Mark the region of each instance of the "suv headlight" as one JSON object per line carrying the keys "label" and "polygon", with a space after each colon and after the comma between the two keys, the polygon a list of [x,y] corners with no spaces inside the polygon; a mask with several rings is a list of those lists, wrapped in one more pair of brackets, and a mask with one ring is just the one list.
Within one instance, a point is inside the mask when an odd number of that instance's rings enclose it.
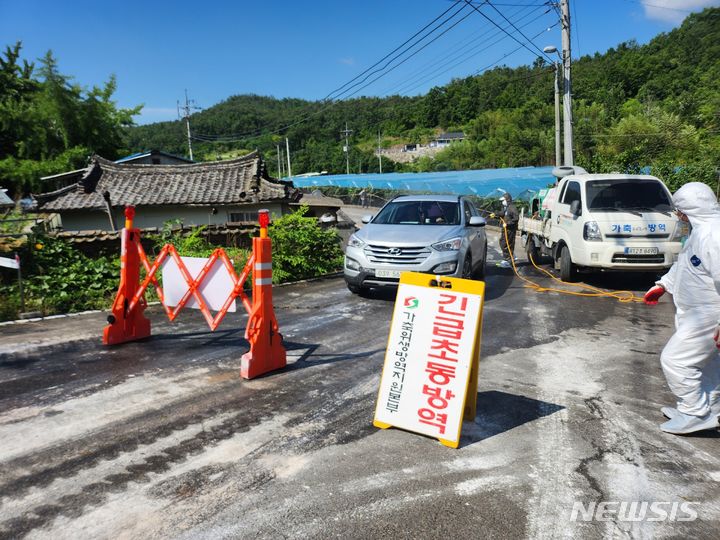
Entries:
{"label": "suv headlight", "polygon": [[347,247],[360,248],[364,245],[364,242],[358,238],[355,234],[354,234],[349,237]]}
{"label": "suv headlight", "polygon": [[602,235],[599,227],[596,221],[589,221],[584,224],[583,235],[584,240],[589,241],[602,241]]}
{"label": "suv headlight", "polygon": [[460,249],[462,242],[462,238],[459,237],[433,244],[432,245],[433,248],[438,251],[457,251]]}
{"label": "suv headlight", "polygon": [[680,242],[689,235],[689,223],[682,221],[678,221],[676,225],[675,229],[670,239],[670,241],[676,242]]}
{"label": "suv headlight", "polygon": [[360,271],[361,269],[360,264],[355,260],[351,258],[346,256],[345,259],[345,265],[348,269],[356,271]]}

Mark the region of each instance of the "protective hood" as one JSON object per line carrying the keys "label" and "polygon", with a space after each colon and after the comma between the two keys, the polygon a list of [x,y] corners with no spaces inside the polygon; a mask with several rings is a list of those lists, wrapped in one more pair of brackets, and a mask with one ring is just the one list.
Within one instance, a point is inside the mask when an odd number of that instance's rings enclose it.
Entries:
{"label": "protective hood", "polygon": [[704,183],[696,182],[692,182],[684,185],[676,191],[672,198],[674,206],[683,213],[687,215],[694,228],[706,222],[720,219],[720,206],[715,195],[710,187]]}

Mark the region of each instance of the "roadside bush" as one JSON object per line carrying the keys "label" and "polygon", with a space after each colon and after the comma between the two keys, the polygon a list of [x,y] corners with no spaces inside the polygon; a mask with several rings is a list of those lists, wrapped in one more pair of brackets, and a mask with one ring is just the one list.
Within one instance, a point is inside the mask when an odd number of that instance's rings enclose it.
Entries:
{"label": "roadside bush", "polygon": [[91,259],[73,247],[70,243],[52,238],[39,238],[35,246],[43,248],[33,250],[29,267],[33,274],[27,281],[26,290],[27,303],[33,303],[47,314],[72,312],[106,307],[108,300],[117,289],[119,272],[119,257],[102,257]]}
{"label": "roadside bush", "polygon": [[302,206],[296,212],[283,216],[269,225],[269,235],[272,239],[273,251],[273,283],[280,283],[296,279],[308,278],[339,271],[343,264],[343,255],[340,238],[334,229],[322,229],[315,218],[308,218],[304,217],[308,210],[308,206]]}
{"label": "roadside bush", "polygon": [[[16,248],[21,257],[25,303],[24,311],[38,311],[45,315],[109,308],[117,291],[120,273],[119,254],[90,258],[67,242],[56,238],[39,236]],[[273,240],[273,276],[276,283],[322,275],[342,269],[343,256],[337,231],[320,228],[315,218],[306,218],[307,207],[302,207],[299,211],[276,220],[270,227],[270,235]],[[205,227],[199,227],[186,235],[173,230],[174,223],[167,222],[161,233],[154,238],[154,247],[157,253],[167,243],[173,244],[181,256],[208,257],[218,246],[211,244],[201,235]],[[15,270],[6,269],[0,276],[0,321],[17,319],[22,308]],[[226,247],[225,250],[239,275],[251,253],[246,249]],[[154,287],[150,286],[145,294],[148,301],[157,299]],[[144,278],[144,268],[140,274]]]}
{"label": "roadside bush", "polygon": [[[26,311],[38,311],[46,315],[106,307],[118,286],[119,258],[100,257],[93,259],[86,256],[65,241],[47,237],[36,237],[33,241],[25,243],[20,253]],[[4,276],[4,282],[8,284],[0,287],[0,319],[5,320],[17,318],[21,308],[19,289],[13,270],[13,275]]]}

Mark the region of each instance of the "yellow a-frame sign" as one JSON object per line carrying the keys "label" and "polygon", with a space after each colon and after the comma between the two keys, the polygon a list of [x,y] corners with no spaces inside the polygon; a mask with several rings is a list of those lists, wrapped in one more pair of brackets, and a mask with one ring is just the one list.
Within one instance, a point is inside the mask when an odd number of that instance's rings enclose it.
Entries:
{"label": "yellow a-frame sign", "polygon": [[485,284],[479,281],[408,272],[401,274],[394,310],[373,424],[381,428],[396,427],[437,438],[444,445],[457,448],[459,444],[462,420],[474,420],[476,413],[478,372]]}

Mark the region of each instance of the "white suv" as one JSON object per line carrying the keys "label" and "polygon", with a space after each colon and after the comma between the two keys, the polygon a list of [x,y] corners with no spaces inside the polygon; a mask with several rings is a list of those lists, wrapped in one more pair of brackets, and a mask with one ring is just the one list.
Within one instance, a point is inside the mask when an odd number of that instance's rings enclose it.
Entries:
{"label": "white suv", "polygon": [[396,197],[385,205],[376,215],[363,217],[364,226],[350,237],[345,254],[344,277],[350,292],[363,294],[367,289],[387,286],[397,286],[401,271],[410,271],[458,277],[483,279],[487,250],[487,241],[484,227],[486,222],[469,199],[455,195],[419,195]]}

